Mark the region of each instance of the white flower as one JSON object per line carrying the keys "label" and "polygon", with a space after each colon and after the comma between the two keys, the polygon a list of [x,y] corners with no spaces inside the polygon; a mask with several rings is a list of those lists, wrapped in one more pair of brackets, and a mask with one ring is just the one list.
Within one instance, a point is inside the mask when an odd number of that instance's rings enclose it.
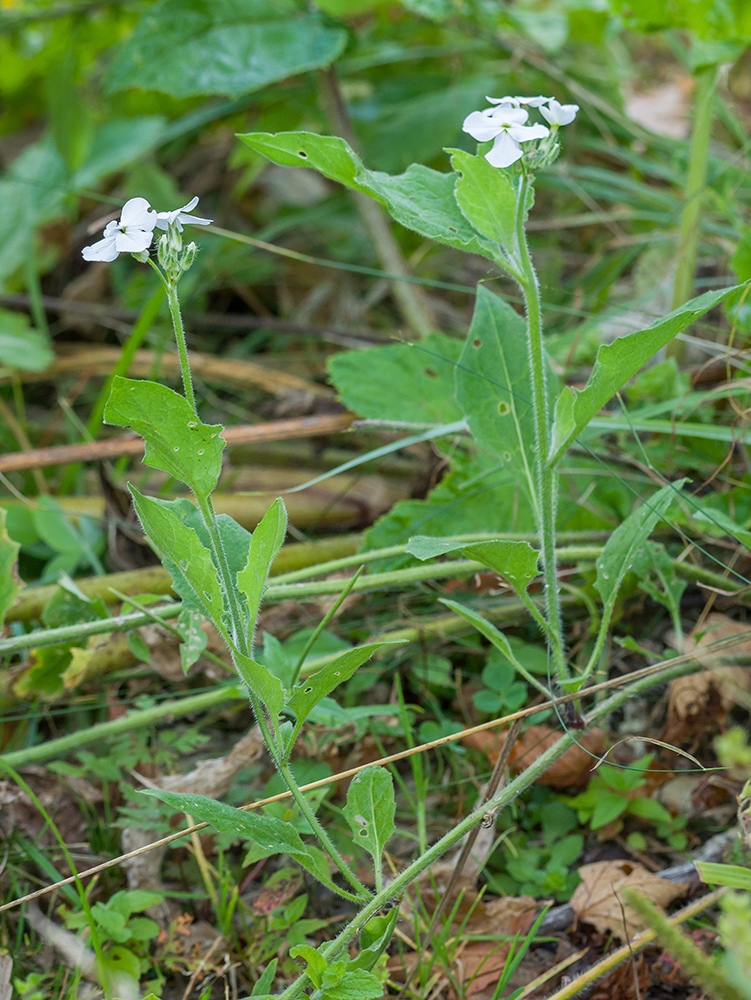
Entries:
{"label": "white flower", "polygon": [[209,225],[213,220],[196,217],[187,214],[195,208],[200,198],[196,196],[181,208],[170,212],[160,212],[157,216],[156,226],[161,229],[166,230],[172,225],[176,226],[178,232],[183,232],[183,224],[188,223],[202,225]]}
{"label": "white flower", "polygon": [[93,245],[83,248],[82,255],[86,261],[101,261],[110,262],[116,259],[121,252],[139,253],[148,249],[152,241],[154,228],[157,222],[157,214],[151,207],[146,199],[137,197],[126,202],[122,210],[119,223],[113,220],[108,223],[104,230],[104,238]]}
{"label": "white flower", "polygon": [[580,107],[574,104],[566,105],[561,105],[556,99],[550,99],[548,107],[541,106],[539,110],[542,115],[550,125],[557,126],[567,125],[573,121]]}
{"label": "white flower", "polygon": [[527,105],[531,107],[538,108],[554,99],[542,96],[532,97],[516,97],[506,96],[500,99],[485,97],[491,104],[510,104],[518,108],[521,105]]}
{"label": "white flower", "polygon": [[473,112],[463,122],[462,129],[479,142],[494,140],[494,146],[484,157],[490,164],[497,167],[508,167],[519,159],[523,154],[519,143],[546,137],[550,130],[544,125],[525,126],[528,116],[528,112],[505,101],[492,108]]}

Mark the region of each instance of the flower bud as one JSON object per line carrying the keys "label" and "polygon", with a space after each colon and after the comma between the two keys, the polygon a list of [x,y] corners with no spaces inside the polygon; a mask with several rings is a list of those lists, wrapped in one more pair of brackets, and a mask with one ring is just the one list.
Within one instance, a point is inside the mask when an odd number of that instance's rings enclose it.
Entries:
{"label": "flower bud", "polygon": [[149,250],[147,249],[131,254],[135,259],[142,263],[147,263],[149,260]]}
{"label": "flower bud", "polygon": [[197,253],[197,245],[195,242],[191,242],[186,248],[180,260],[180,268],[183,273],[190,268],[194,261]]}
{"label": "flower bud", "polygon": [[170,235],[164,234],[159,238],[157,256],[159,264],[166,274],[170,277],[180,273],[180,265],[177,251],[173,247]]}

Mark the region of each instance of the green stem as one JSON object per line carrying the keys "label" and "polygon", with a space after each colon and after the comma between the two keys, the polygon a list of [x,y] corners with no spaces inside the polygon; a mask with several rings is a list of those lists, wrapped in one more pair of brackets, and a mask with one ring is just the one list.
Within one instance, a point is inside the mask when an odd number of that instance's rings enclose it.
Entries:
{"label": "green stem", "polygon": [[549,451],[549,417],[546,384],[546,371],[539,287],[535,270],[529,252],[524,225],[524,208],[529,188],[529,177],[525,174],[521,180],[517,213],[517,232],[519,263],[522,271],[521,287],[527,311],[528,339],[535,435],[537,495],[535,507],[543,568],[548,636],[552,650],[557,677],[567,679],[569,672],[563,646],[555,547],[556,541],[555,533],[557,478],[556,471],[548,466],[546,459]]}
{"label": "green stem", "polygon": [[[673,308],[677,308],[691,298],[695,277],[699,230],[699,222],[707,174],[714,99],[719,71],[717,65],[702,67],[695,74],[696,89],[694,101],[693,126],[689,144],[690,152],[679,238],[678,263],[674,288]],[[677,356],[681,345],[674,341],[668,347],[668,353]]]}
{"label": "green stem", "polygon": [[193,410],[197,413],[197,409],[190,368],[185,334],[177,292],[177,284],[171,280],[167,285],[168,304],[173,324],[180,363],[185,396]]}
{"label": "green stem", "polygon": [[[412,882],[464,836],[480,823],[487,812],[495,812],[511,802],[526,789],[569,748],[577,742],[575,735],[566,731],[557,742],[544,752],[521,774],[502,789],[490,800],[471,813],[438,841],[424,854],[406,868],[366,905],[332,942],[322,948],[321,953],[330,964],[340,956],[370,918],[379,912],[390,900],[400,898]],[[699,663],[681,664],[658,675],[642,678],[597,706],[585,719],[587,726],[608,715],[642,691],[698,668]],[[294,1000],[302,994],[309,982],[307,974],[303,974],[280,995],[278,1000]]]}

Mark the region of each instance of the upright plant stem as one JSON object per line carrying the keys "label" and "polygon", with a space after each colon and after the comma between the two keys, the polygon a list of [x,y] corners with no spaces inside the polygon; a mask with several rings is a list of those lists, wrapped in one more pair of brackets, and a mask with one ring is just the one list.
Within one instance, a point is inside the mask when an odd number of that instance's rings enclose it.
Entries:
{"label": "upright plant stem", "polygon": [[568,679],[569,673],[563,646],[555,546],[556,538],[555,534],[557,475],[555,469],[550,467],[547,461],[549,450],[549,418],[546,385],[545,356],[539,287],[535,270],[529,252],[524,225],[525,205],[529,187],[529,177],[525,174],[522,179],[517,212],[517,237],[521,277],[520,284],[526,305],[535,436],[537,494],[535,507],[543,566],[547,622],[557,678]]}
{"label": "upright plant stem", "polygon": [[[695,277],[702,195],[706,184],[713,106],[719,71],[718,66],[713,65],[702,68],[695,73],[696,86],[692,132],[690,138],[690,152],[679,238],[678,261],[673,298],[673,308],[677,308],[691,298]],[[667,349],[668,353],[677,358],[681,352],[682,342],[673,340]]]}
{"label": "upright plant stem", "polygon": [[193,410],[197,412],[195,397],[192,381],[185,335],[177,291],[176,282],[170,281],[167,286],[168,303],[174,329],[180,364],[185,395]]}

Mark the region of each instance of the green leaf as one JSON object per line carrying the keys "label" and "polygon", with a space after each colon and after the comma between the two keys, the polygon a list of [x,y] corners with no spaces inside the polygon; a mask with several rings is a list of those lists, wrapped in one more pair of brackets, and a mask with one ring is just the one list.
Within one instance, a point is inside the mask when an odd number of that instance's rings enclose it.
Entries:
{"label": "green leaf", "polygon": [[629,800],[616,793],[604,791],[598,795],[590,821],[591,828],[594,830],[606,825],[621,816],[626,810],[629,804]]}
{"label": "green leaf", "polygon": [[272,724],[277,732],[279,727],[278,718],[285,705],[286,695],[282,682],[265,667],[250,657],[243,654],[233,647],[232,652],[232,658],[238,673],[248,687],[265,705],[269,712]]}
{"label": "green leaf", "polygon": [[209,797],[188,793],[171,792],[159,789],[147,789],[142,794],[151,795],[188,814],[195,820],[206,822],[220,832],[237,835],[254,842],[264,850],[280,854],[288,854],[304,868],[321,880],[320,868],[292,825],[276,818],[249,811],[244,811]]}
{"label": "green leaf", "polygon": [[33,329],[27,316],[22,313],[0,309],[0,364],[26,371],[41,371],[48,367],[55,358],[48,333]]}
{"label": "green leaf", "polygon": [[[384,996],[384,987],[380,980],[371,972],[361,969],[346,969],[341,976],[333,974],[332,967],[324,974],[322,986],[321,1000],[377,1000]],[[341,962],[334,965],[345,965]]]}
{"label": "green leaf", "polygon": [[303,958],[306,963],[306,971],[311,981],[316,988],[320,988],[323,974],[329,966],[324,956],[320,954],[318,950],[308,945],[303,944],[291,948],[289,953],[291,958]]}
{"label": "green leaf", "polygon": [[207,642],[207,635],[202,626],[203,617],[200,613],[184,607],[178,615],[176,626],[181,638],[180,650],[181,666],[186,675],[191,666],[196,663],[206,648]]}
{"label": "green leaf", "polygon": [[225,631],[223,623],[224,605],[215,567],[208,550],[204,547],[195,531],[183,522],[173,509],[170,502],[142,495],[136,488],[129,484],[136,512],[145,532],[162,557],[164,565],[172,577],[175,590],[187,608],[203,615],[213,622],[221,632]]}
{"label": "green leaf", "polygon": [[687,480],[683,479],[673,484],[669,484],[658,491],[631,513],[627,519],[617,527],[608,540],[601,555],[596,560],[597,575],[595,585],[606,607],[614,602],[624,577],[631,568],[637,553],[676,498]]}
{"label": "green leaf", "polygon": [[270,570],[272,564],[283,544],[287,528],[287,513],[283,500],[279,497],[269,508],[253,533],[251,538],[246,565],[237,575],[237,585],[246,596],[248,612],[248,633],[251,637],[254,633],[257,615]]}
{"label": "green leaf", "polygon": [[[530,368],[524,319],[499,297],[480,285],[470,328],[456,372],[456,397],[479,447],[494,455],[521,484],[530,498],[535,497],[534,452],[535,442]],[[553,380],[549,372],[548,385]]]}
{"label": "green leaf", "polygon": [[207,498],[216,486],[221,470],[221,457],[225,443],[220,434],[222,425],[206,425],[200,422],[185,397],[156,382],[133,380],[117,376],[114,380],[104,414],[106,422],[117,426],[130,427],[145,439],[144,464],[165,471],[187,485],[200,498]]}
{"label": "green leaf", "polygon": [[494,261],[499,252],[493,243],[477,233],[462,214],[454,198],[454,174],[442,173],[414,163],[405,173],[395,176],[367,169],[360,159],[343,139],[304,132],[268,133],[257,132],[237,136],[244,142],[279,165],[297,167],[302,166],[315,168],[325,176],[351,189],[369,195],[386,207],[396,221],[408,228],[439,242],[488,257]]}
{"label": "green leaf", "polygon": [[326,25],[318,13],[301,11],[299,5],[288,0],[163,0],[145,10],[130,39],[118,47],[107,76],[109,91],[133,87],[160,91],[178,98],[214,94],[238,97],[290,76],[328,66],[338,57],[346,43],[346,33],[342,28]]}
{"label": "green leaf", "polygon": [[467,220],[479,233],[501,246],[512,261],[518,257],[519,248],[516,225],[517,196],[510,178],[505,172],[490,165],[484,156],[474,156],[461,150],[449,150],[452,157],[452,164],[458,175],[455,187],[455,196],[460,209]]}
{"label": "green leaf", "polygon": [[18,589],[18,580],[16,570],[17,557],[21,546],[9,537],[5,526],[6,518],[6,512],[5,508],[0,508],[0,627],[3,622],[7,612],[14,602]]}
{"label": "green leaf", "polygon": [[574,439],[613,396],[641,367],[674,337],[698,318],[744,286],[737,286],[708,292],[693,299],[645,329],[617,339],[600,347],[592,373],[584,389],[580,391],[568,386],[564,388],[556,403],[549,459],[550,464],[556,464]]}
{"label": "green leaf", "polygon": [[401,644],[401,639],[382,642],[375,642],[350,649],[296,686],[288,702],[288,707],[295,713],[296,721],[292,739],[296,737],[304,721],[316,705],[339,685],[349,679],[362,664],[367,661],[376,650],[384,646]]}
{"label": "green leaf", "polygon": [[360,931],[360,951],[356,958],[352,961],[351,966],[357,968],[372,969],[377,960],[389,944],[395,928],[399,913],[398,907],[392,907],[388,915],[380,914],[370,919]]}
{"label": "green leaf", "polygon": [[515,592],[520,596],[525,593],[530,583],[538,574],[538,563],[539,553],[527,542],[515,540],[499,539],[467,543],[425,536],[413,536],[407,544],[406,551],[422,561],[449,552],[459,550],[468,558],[481,563],[506,580]]}
{"label": "green leaf", "polygon": [[357,842],[370,853],[378,870],[382,867],[382,858],[384,847],[394,832],[395,800],[392,777],[387,769],[379,767],[367,767],[354,777],[348,790],[347,801],[343,811]]}
{"label": "green leaf", "polygon": [[264,970],[263,974],[259,978],[254,984],[250,996],[254,998],[259,998],[265,996],[269,996],[269,991],[274,980],[278,963],[278,959],[274,958],[269,963]]}
{"label": "green leaf", "polygon": [[328,364],[329,375],[346,407],[364,418],[441,424],[458,420],[462,415],[454,399],[454,373],[463,345],[461,340],[441,333],[431,333],[417,344],[406,343],[340,352],[332,356]]}
{"label": "green leaf", "polygon": [[696,861],[695,865],[703,882],[720,886],[726,886],[751,892],[751,868],[728,864]]}

